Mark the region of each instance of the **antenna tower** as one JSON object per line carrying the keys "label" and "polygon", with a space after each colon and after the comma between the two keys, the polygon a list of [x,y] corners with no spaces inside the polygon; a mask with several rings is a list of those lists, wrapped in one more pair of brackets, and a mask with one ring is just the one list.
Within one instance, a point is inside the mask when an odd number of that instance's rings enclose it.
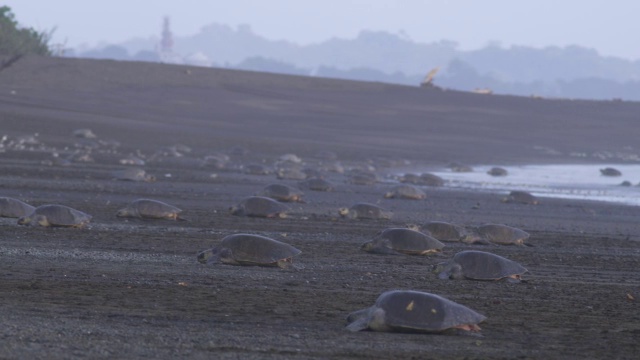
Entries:
{"label": "antenna tower", "polygon": [[173,53],[173,35],[170,29],[170,20],[168,16],[165,16],[163,22],[162,30],[160,47],[162,53]]}

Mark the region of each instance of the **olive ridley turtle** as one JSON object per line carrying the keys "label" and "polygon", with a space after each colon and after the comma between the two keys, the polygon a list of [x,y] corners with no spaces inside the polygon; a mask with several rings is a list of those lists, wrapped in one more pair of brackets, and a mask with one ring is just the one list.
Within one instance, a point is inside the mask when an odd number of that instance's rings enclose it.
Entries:
{"label": "olive ridley turtle", "polygon": [[33,213],[18,219],[18,224],[23,225],[28,225],[48,227],[81,227],[88,223],[91,220],[92,216],[80,211],[63,205],[51,204],[42,205],[34,209]]}
{"label": "olive ridley turtle", "polygon": [[539,202],[537,197],[526,191],[515,190],[510,192],[507,196],[500,200],[505,203],[519,203],[537,205]]}
{"label": "olive ridley turtle", "polygon": [[348,208],[340,208],[338,213],[342,216],[352,219],[389,219],[393,216],[392,212],[384,209],[376,205],[368,203],[358,203]]}
{"label": "olive ridley turtle", "polygon": [[124,217],[148,219],[158,219],[181,220],[186,220],[180,216],[182,210],[172,205],[160,201],[149,199],[137,199],[128,204],[127,206],[119,210],[116,214],[117,217]]}
{"label": "olive ridley turtle", "polygon": [[485,224],[475,228],[474,232],[491,243],[505,245],[521,245],[532,246],[524,242],[526,240],[530,237],[530,234],[520,229],[502,224]]}
{"label": "olive ridley turtle", "polygon": [[32,213],[36,208],[17,199],[9,197],[0,197],[0,217],[17,218],[23,217],[28,215]]}
{"label": "olive ridley turtle", "polygon": [[498,255],[481,251],[467,250],[456,253],[449,261],[438,264],[434,266],[433,271],[441,279],[460,279],[464,278],[476,280],[497,280],[506,279],[511,282],[520,282],[522,273],[523,275],[528,270],[518,263]]}
{"label": "olive ridley turtle", "polygon": [[463,331],[480,331],[478,324],[484,321],[486,317],[467,307],[435,294],[410,290],[391,290],[381,294],[373,306],[349,314],[347,319],[349,323],[346,329],[354,332],[364,330],[395,332],[414,332],[435,333],[444,332],[450,329],[455,329]]}
{"label": "olive ridley turtle", "polygon": [[197,258],[200,263],[212,264],[219,263],[237,265],[276,266],[282,268],[286,268],[292,266],[292,258],[300,254],[301,251],[290,245],[264,236],[248,234],[235,234],[224,237],[219,245],[198,254]]}
{"label": "olive ridley turtle", "polygon": [[290,210],[289,207],[270,198],[258,196],[250,196],[240,201],[240,203],[234,206],[230,207],[229,212],[230,214],[240,216],[276,218],[285,218]]}
{"label": "olive ridley turtle", "polygon": [[426,255],[441,252],[445,245],[436,239],[421,232],[405,228],[388,228],[378,233],[373,240],[365,243],[361,247],[361,249],[368,252],[380,254],[396,254],[419,255]]}
{"label": "olive ridley turtle", "polygon": [[274,183],[275,184],[270,184],[264,187],[262,191],[256,195],[271,198],[278,201],[285,202],[304,202],[302,198],[304,194],[303,192],[297,189],[287,185]]}
{"label": "olive ridley turtle", "polygon": [[426,198],[426,194],[420,189],[415,186],[407,184],[403,184],[401,185],[397,185],[384,195],[385,198],[410,199],[417,200],[421,200]]}

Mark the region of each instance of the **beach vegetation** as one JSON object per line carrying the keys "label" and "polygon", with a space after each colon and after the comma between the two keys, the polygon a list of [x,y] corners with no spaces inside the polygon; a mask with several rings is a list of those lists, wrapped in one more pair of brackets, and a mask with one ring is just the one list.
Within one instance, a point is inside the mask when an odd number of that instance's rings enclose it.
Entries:
{"label": "beach vegetation", "polygon": [[39,31],[32,28],[21,26],[17,21],[10,7],[6,6],[0,6],[0,56],[12,58],[32,54],[48,56],[53,55],[49,45],[53,31]]}

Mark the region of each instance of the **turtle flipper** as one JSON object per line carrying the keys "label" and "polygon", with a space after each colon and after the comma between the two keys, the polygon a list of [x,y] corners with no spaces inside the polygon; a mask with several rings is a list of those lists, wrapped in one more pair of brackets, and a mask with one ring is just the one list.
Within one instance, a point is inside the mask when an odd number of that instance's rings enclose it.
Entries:
{"label": "turtle flipper", "polygon": [[361,317],[352,322],[348,325],[347,324],[346,329],[352,332],[355,332],[365,330],[368,328],[369,319],[365,316],[366,317]]}

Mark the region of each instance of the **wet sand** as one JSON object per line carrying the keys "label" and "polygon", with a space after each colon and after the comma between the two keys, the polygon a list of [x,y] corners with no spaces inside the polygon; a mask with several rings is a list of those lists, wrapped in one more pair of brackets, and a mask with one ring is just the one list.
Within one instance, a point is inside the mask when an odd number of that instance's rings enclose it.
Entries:
{"label": "wet sand", "polygon": [[[597,156],[575,157],[571,153],[610,154],[612,163],[635,151],[638,103],[566,101],[471,94],[388,85],[153,64],[27,57],[0,72],[0,136],[7,135],[0,157],[0,196],[16,197],[35,205],[58,202],[94,215],[91,223],[84,229],[22,227],[12,219],[0,219],[0,295],[2,299],[0,355],[10,358],[353,358],[634,358],[639,351],[640,244],[639,207],[594,202],[542,199],[538,206],[500,203],[500,194],[459,191],[444,187],[423,187],[428,197],[423,202],[382,198],[393,183],[385,175],[403,168],[441,167],[452,160],[468,164],[506,164],[600,162]],[[325,150],[334,151],[345,168],[373,165],[383,182],[367,186],[346,184],[344,174],[328,173],[328,178],[337,184],[334,192],[305,191],[306,203],[292,204],[293,214],[284,220],[229,216],[227,208],[273,181],[296,185],[297,181],[242,173],[237,166],[250,163],[273,164],[281,154],[296,153],[311,167],[327,162],[316,155]],[[437,293],[488,316],[478,336],[349,332],[344,329],[347,313],[372,305],[379,294],[389,289],[412,289]],[[371,255],[358,250],[359,245],[386,227],[425,223],[435,219],[470,226],[490,222],[520,227],[530,233],[533,247],[448,244],[442,254],[427,257]],[[303,251],[295,260],[300,269],[200,265],[194,256],[227,235],[241,232],[256,233],[284,241]],[[427,271],[429,266],[468,248],[490,251],[517,261],[530,270],[524,283],[443,281]],[[117,219],[114,213],[130,201],[143,197],[165,201],[183,209],[188,222]],[[139,154],[148,159],[144,169],[159,179],[152,183],[113,181],[112,172],[127,167],[117,162],[128,154]],[[337,217],[337,209],[362,201],[377,203],[395,212],[393,220],[350,220]],[[251,151],[245,155],[233,155],[225,170],[202,165],[202,158],[238,145]],[[193,150],[181,157],[151,156],[161,148],[177,144],[185,144]],[[73,137],[73,130],[89,127],[104,143],[98,145]],[[69,166],[58,166],[53,151],[61,158],[77,154]],[[35,132],[38,145],[12,141]],[[77,161],[93,145],[92,162]]]}

